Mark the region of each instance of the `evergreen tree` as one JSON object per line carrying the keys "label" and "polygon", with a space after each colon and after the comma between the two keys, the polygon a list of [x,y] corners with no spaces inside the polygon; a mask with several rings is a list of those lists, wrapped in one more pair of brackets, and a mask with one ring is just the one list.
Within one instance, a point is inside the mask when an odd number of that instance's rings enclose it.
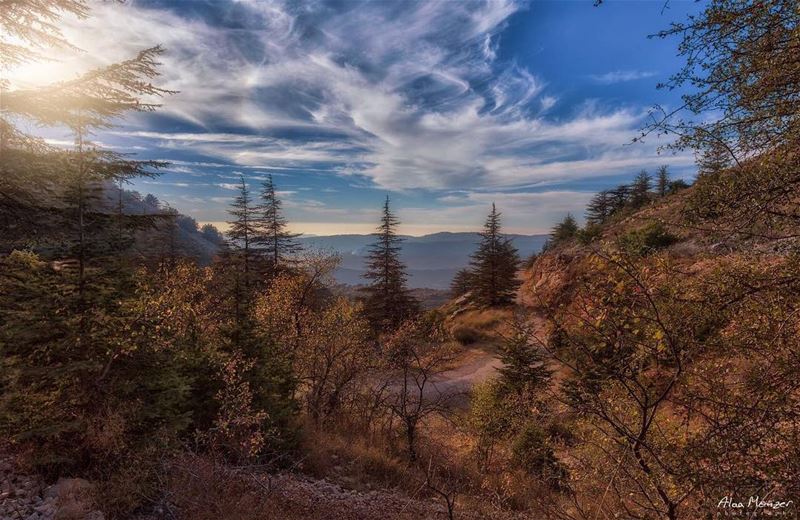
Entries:
{"label": "evergreen tree", "polygon": [[699,175],[705,175],[719,172],[728,168],[732,165],[732,157],[730,152],[725,145],[717,141],[714,141],[705,147],[699,154],[697,158],[698,172]]}
{"label": "evergreen tree", "polygon": [[500,380],[505,389],[513,393],[521,394],[542,389],[548,385],[552,372],[546,367],[544,354],[530,340],[530,332],[528,327],[516,316],[511,325],[511,333],[504,337],[500,350],[500,359],[503,364],[498,370],[500,374]]}
{"label": "evergreen tree", "polygon": [[149,193],[144,197],[143,201],[145,204],[152,207],[153,211],[157,211],[160,207],[161,203],[159,199],[154,195]]}
{"label": "evergreen tree", "polygon": [[565,218],[552,229],[550,236],[551,242],[555,244],[575,237],[579,229],[576,221],[572,215],[568,213]]}
{"label": "evergreen tree", "polygon": [[619,211],[626,207],[630,201],[631,187],[628,185],[623,184],[618,186],[609,192],[612,209],[612,213]]}
{"label": "evergreen tree", "polygon": [[[98,186],[142,175],[151,175],[161,163],[133,162],[118,154],[96,150],[87,138],[92,129],[110,126],[112,121],[127,111],[152,111],[159,105],[143,101],[143,97],[159,96],[168,92],[153,85],[152,79],[158,75],[156,59],[162,51],[158,46],[142,51],[135,58],[91,71],[73,80],[33,89],[8,89],[8,81],[3,78],[3,71],[24,63],[45,58],[42,53],[49,48],[72,46],[65,39],[58,22],[62,15],[69,14],[82,18],[88,15],[89,7],[84,0],[19,0],[3,4],[0,20],[0,89],[3,99],[0,114],[0,206],[0,223],[7,224],[0,240],[7,250],[22,244],[29,247],[32,236],[60,255],[69,254],[78,258],[81,293],[85,289],[85,264],[99,253],[109,253],[108,248],[99,247],[114,241],[111,234],[93,241],[91,227],[99,228],[98,221],[113,219],[113,210],[97,205]],[[15,125],[26,120],[36,125],[62,126],[72,129],[76,144],[75,151],[59,150],[23,132]],[[66,206],[64,197],[66,188],[70,188]],[[126,218],[125,227],[135,219]],[[63,251],[65,244],[71,251]]]}
{"label": "evergreen tree", "polygon": [[630,203],[633,207],[637,208],[646,204],[650,199],[650,192],[652,185],[652,178],[645,170],[641,170],[636,176],[631,186]]}
{"label": "evergreen tree", "polygon": [[283,217],[281,208],[282,203],[276,194],[271,173],[263,184],[261,194],[262,202],[256,209],[257,216],[256,220],[257,232],[252,241],[262,247],[265,255],[275,270],[284,265],[288,257],[300,250],[300,245],[295,239],[301,235],[290,233],[287,229],[287,220]]}
{"label": "evergreen tree", "polygon": [[678,180],[671,181],[669,185],[668,192],[670,194],[676,193],[681,190],[688,188],[690,185],[682,179],[676,179]]}
{"label": "evergreen tree", "polygon": [[[0,19],[0,25],[3,29],[0,33],[0,69],[6,69],[42,58],[41,51],[45,48],[70,47],[57,22],[63,14],[71,14],[81,18],[87,16],[89,9],[84,0],[17,0],[3,5],[3,15]],[[0,79],[0,85],[5,80]]]}
{"label": "evergreen tree", "polygon": [[217,228],[213,224],[207,223],[200,228],[200,232],[204,239],[216,245],[222,245],[224,242],[224,238]]}
{"label": "evergreen tree", "polygon": [[[0,164],[4,192],[10,194],[0,199],[0,215],[15,214],[24,221],[34,219],[45,224],[38,230],[40,239],[49,241],[56,254],[70,256],[77,260],[78,289],[81,296],[85,294],[87,266],[94,261],[118,252],[112,247],[114,210],[106,204],[104,194],[113,184],[144,176],[154,176],[164,163],[156,161],[132,161],[121,154],[98,148],[88,139],[94,129],[110,127],[112,122],[129,111],[153,111],[160,105],[141,101],[146,97],[159,96],[170,92],[152,85],[151,80],[159,75],[157,57],[164,51],[159,46],[142,51],[134,58],[89,72],[73,80],[35,89],[19,89],[3,93],[3,112],[15,117],[44,125],[63,125],[71,130],[75,139],[75,148],[69,152],[36,145],[35,139],[23,137],[8,120],[3,120],[4,136],[11,135],[13,139],[1,138]],[[151,223],[152,219],[125,215],[126,225],[141,227]],[[35,192],[41,186],[47,186],[43,193]],[[16,229],[21,233],[27,229],[24,225]]]}
{"label": "evergreen tree", "polygon": [[407,276],[404,265],[400,259],[401,241],[396,232],[399,221],[390,210],[389,196],[387,196],[384,205],[380,224],[375,234],[376,240],[369,249],[367,256],[365,278],[369,281],[369,285],[363,289],[365,296],[365,313],[375,331],[391,331],[418,312],[418,302],[410,295],[406,285]]}
{"label": "evergreen tree", "polygon": [[609,191],[605,190],[596,194],[592,199],[587,207],[586,214],[587,223],[594,224],[603,224],[612,213],[612,203]]}
{"label": "evergreen tree", "polygon": [[[62,466],[125,466],[125,456],[141,446],[137,433],[179,431],[187,425],[182,402],[189,379],[176,366],[178,358],[159,348],[154,337],[134,337],[142,316],[132,297],[136,291],[136,273],[121,261],[122,250],[130,243],[129,230],[151,223],[151,217],[125,213],[120,190],[115,204],[113,187],[137,176],[153,176],[164,163],[129,160],[126,156],[96,147],[88,138],[95,129],[106,128],[129,111],[154,111],[158,105],[144,100],[169,92],[154,86],[161,49],[156,47],[142,51],[134,58],[91,71],[75,79],[40,88],[6,90],[7,82],[0,79],[3,100],[0,124],[0,221],[16,222],[0,240],[14,248],[16,237],[35,238],[45,258],[27,252],[0,257],[0,427],[3,438],[26,444],[34,462],[52,470]],[[60,14],[87,15],[86,2],[67,0],[21,0],[4,4],[0,10],[0,71],[38,57],[45,48],[67,44],[58,28]],[[75,147],[71,150],[57,150],[17,129],[18,124],[66,127],[74,133]],[[126,447],[122,454],[92,445],[91,431],[113,415],[125,427],[110,441]]]}
{"label": "evergreen tree", "polygon": [[666,165],[662,165],[657,169],[656,191],[659,197],[663,197],[668,194],[670,182],[668,168]]}
{"label": "evergreen tree", "polygon": [[456,272],[451,283],[450,287],[451,297],[457,297],[462,296],[472,290],[473,282],[473,274],[468,268],[462,268]]}
{"label": "evergreen tree", "polygon": [[235,198],[228,212],[234,219],[229,222],[230,226],[227,234],[231,241],[231,248],[236,254],[236,258],[241,262],[244,274],[243,279],[244,288],[249,289],[252,276],[251,271],[260,252],[257,248],[255,242],[259,233],[256,211],[248,186],[243,177],[240,177],[239,193]]}
{"label": "evergreen tree", "polygon": [[472,297],[477,303],[487,306],[493,306],[513,303],[519,282],[516,277],[520,261],[517,251],[510,240],[501,233],[501,216],[493,202],[491,211],[486,220],[483,231],[479,234],[481,238],[477,250],[471,257],[471,267],[473,284]]}
{"label": "evergreen tree", "polygon": [[264,418],[258,422],[260,429],[269,442],[268,449],[273,450],[290,448],[295,439],[292,424],[292,419],[297,409],[296,397],[297,385],[288,351],[276,342],[274,338],[260,329],[254,319],[245,313],[243,317],[221,328],[221,336],[223,349],[230,354],[240,356],[246,363],[246,369],[239,375],[252,391],[252,409]]}

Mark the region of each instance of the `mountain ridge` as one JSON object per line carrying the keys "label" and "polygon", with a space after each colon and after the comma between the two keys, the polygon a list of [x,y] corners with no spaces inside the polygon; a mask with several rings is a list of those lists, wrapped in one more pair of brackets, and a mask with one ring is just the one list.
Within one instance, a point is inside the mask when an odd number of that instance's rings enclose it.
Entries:
{"label": "mountain ridge", "polygon": [[[454,274],[460,269],[468,265],[470,256],[477,246],[480,237],[478,232],[450,232],[445,231],[419,236],[402,236],[400,256],[407,268],[409,288],[447,289]],[[366,256],[369,245],[376,239],[370,234],[346,234],[322,236],[304,236],[297,239],[304,248],[334,251],[341,256],[341,264],[334,274],[339,284],[358,285],[364,283],[363,275]],[[540,252],[549,235],[534,235],[508,234],[507,237],[513,241],[522,258]]]}

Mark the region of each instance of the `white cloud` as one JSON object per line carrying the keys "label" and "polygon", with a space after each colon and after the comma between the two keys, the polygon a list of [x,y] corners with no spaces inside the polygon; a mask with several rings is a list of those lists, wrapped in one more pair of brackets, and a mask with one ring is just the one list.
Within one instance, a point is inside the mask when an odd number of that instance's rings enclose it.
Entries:
{"label": "white cloud", "polygon": [[181,182],[174,182],[154,181],[144,180],[143,183],[145,184],[165,186],[184,187],[189,187],[190,185],[189,183]]}
{"label": "white cloud", "polygon": [[599,75],[590,75],[590,78],[594,81],[601,84],[612,84],[649,78],[654,76],[658,73],[651,71],[623,70],[618,70]]}
{"label": "white cloud", "polygon": [[[233,31],[196,18],[182,18],[170,10],[140,7],[136,4],[97,3],[89,20],[64,22],[66,36],[88,52],[68,55],[48,72],[50,78],[74,72],[80,62],[84,68],[125,59],[144,47],[161,44],[166,48],[159,85],[181,92],[166,98],[161,112],[210,130],[172,133],[147,127],[147,118],[136,119],[140,127],[117,132],[116,136],[148,142],[157,147],[198,153],[214,161],[187,163],[183,166],[207,165],[279,171],[357,175],[385,189],[511,188],[562,179],[589,177],[657,161],[654,145],[626,147],[646,114],[631,110],[604,111],[588,108],[569,119],[544,119],[558,98],[536,74],[516,64],[497,64],[497,36],[510,16],[522,7],[517,1],[388,3],[381,2],[350,5],[339,11],[313,3],[299,9],[292,2],[244,0],[229,5],[247,25]],[[653,72],[617,71],[592,77],[601,84],[651,77]],[[224,132],[218,128],[244,128],[240,133]]]}

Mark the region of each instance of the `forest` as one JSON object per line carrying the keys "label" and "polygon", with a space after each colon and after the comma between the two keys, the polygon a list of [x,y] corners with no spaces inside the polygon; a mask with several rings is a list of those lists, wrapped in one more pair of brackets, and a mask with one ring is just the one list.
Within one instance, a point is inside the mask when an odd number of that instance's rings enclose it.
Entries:
{"label": "forest", "polygon": [[[344,294],[334,281],[337,254],[302,247],[286,216],[280,176],[267,175],[257,187],[240,176],[229,200],[226,230],[198,222],[155,197],[131,190],[131,180],[157,178],[170,164],[159,160],[141,160],[93,142],[94,136],[142,113],[158,112],[177,93],[161,85],[163,47],[146,48],[127,59],[48,86],[13,90],[0,75],[0,518],[9,519],[473,519],[669,519],[797,517],[800,486],[800,6],[795,0],[709,0],[696,17],[674,22],[653,37],[674,41],[683,68],[662,88],[693,87],[679,109],[655,107],[633,144],[665,134],[674,138],[667,151],[692,151],[698,158],[693,182],[673,177],[669,166],[637,173],[628,183],[594,193],[582,216],[569,214],[554,226],[542,251],[523,259],[504,230],[503,206],[486,204],[484,224],[468,267],[455,274],[447,303],[427,311],[408,288],[395,195],[375,202],[380,214],[366,258],[364,286]],[[93,17],[93,5],[82,0],[0,0],[0,72],[43,58],[53,49],[72,45],[59,27],[63,16]],[[43,128],[67,128],[75,142],[58,147],[36,133]]]}

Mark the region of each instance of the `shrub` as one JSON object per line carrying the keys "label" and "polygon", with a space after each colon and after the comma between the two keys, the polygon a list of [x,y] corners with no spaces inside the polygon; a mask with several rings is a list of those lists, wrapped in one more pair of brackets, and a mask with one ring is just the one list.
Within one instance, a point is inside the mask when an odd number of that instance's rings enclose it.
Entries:
{"label": "shrub", "polygon": [[653,252],[667,247],[677,240],[675,236],[668,232],[664,226],[659,222],[654,222],[641,229],[630,232],[620,238],[620,244],[621,248],[631,254],[639,256],[644,256]]}
{"label": "shrub", "polygon": [[551,441],[557,443],[563,443],[564,445],[571,446],[575,444],[576,438],[574,431],[574,424],[570,421],[566,421],[562,420],[554,420],[547,425],[546,432]]}
{"label": "shrub", "polygon": [[512,427],[513,417],[513,412],[504,398],[504,386],[499,380],[495,379],[474,386],[472,391],[471,404],[467,418],[467,424],[469,429],[476,437],[475,451],[480,465],[484,466],[490,463],[495,444],[504,438]]}
{"label": "shrub", "polygon": [[576,234],[576,237],[579,243],[583,245],[587,245],[593,242],[602,237],[602,226],[597,224],[587,223],[583,229],[579,229]]}
{"label": "shrub", "polygon": [[480,332],[473,328],[468,326],[458,326],[454,328],[452,334],[454,339],[460,344],[465,346],[473,344],[477,342],[481,337]]}
{"label": "shrub", "polygon": [[537,424],[527,423],[514,439],[511,446],[512,460],[516,465],[531,475],[539,477],[551,487],[555,489],[562,489],[566,478],[566,471],[556,458],[548,436]]}

